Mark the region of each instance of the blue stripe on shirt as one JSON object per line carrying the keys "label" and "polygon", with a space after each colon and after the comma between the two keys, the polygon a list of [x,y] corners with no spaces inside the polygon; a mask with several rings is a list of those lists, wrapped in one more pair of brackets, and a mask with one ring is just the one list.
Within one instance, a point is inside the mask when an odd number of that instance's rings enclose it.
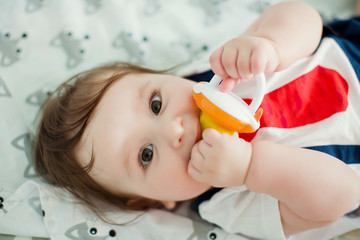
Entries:
{"label": "blue stripe on shirt", "polygon": [[315,146],[307,147],[305,148],[323,152],[333,156],[339,159],[345,163],[347,164],[351,164],[360,163],[360,146],[358,145],[325,145],[323,146]]}

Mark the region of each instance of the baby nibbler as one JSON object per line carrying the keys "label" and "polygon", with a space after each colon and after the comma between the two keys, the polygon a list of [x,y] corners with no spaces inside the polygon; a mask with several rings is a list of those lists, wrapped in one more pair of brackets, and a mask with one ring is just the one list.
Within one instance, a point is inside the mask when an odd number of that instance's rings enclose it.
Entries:
{"label": "baby nibbler", "polygon": [[264,96],[266,86],[264,74],[259,74],[255,76],[257,87],[256,93],[250,105],[246,103],[238,96],[231,91],[226,93],[220,91],[219,86],[222,80],[220,76],[214,75],[214,76],[209,83],[200,83],[195,85],[193,89],[193,96],[197,106],[201,109],[200,122],[202,131],[207,128],[213,128],[222,133],[226,133],[232,135],[236,132],[241,133],[248,133],[255,132],[260,126],[259,121],[262,115],[263,110],[260,106]]}

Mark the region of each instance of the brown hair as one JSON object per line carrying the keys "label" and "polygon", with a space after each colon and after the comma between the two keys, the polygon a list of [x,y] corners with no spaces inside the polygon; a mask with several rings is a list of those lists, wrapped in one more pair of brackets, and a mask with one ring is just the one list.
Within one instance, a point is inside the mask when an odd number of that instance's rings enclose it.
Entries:
{"label": "brown hair", "polygon": [[41,108],[38,129],[35,138],[35,168],[39,175],[43,177],[48,183],[67,189],[71,193],[78,199],[85,204],[99,216],[101,215],[99,201],[116,207],[125,210],[143,210],[150,207],[152,204],[158,205],[156,201],[149,200],[144,204],[131,205],[125,204],[129,199],[114,194],[106,190],[95,181],[88,174],[92,167],[95,159],[92,157],[88,165],[83,167],[76,158],[76,149],[95,109],[107,90],[117,81],[128,74],[161,73],[127,63],[115,63],[92,69],[76,75],[59,86],[54,93],[50,94],[49,98],[45,101]]}

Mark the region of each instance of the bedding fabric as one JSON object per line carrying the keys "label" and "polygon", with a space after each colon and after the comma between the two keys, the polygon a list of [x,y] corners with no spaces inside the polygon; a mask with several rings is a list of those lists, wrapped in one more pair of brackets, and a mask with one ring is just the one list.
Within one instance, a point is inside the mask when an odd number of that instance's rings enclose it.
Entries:
{"label": "bedding fabric", "polygon": [[[180,1],[170,0],[107,0],[0,0],[0,235],[0,239],[24,239],[20,236],[28,236],[37,239],[191,239],[248,239],[244,236],[231,234],[201,220],[185,206],[176,213],[154,210],[139,217],[133,225],[123,226],[107,224],[78,203],[66,192],[43,183],[36,175],[31,160],[31,137],[34,131],[33,122],[40,105],[51,91],[60,83],[78,72],[112,61],[126,61],[157,69],[165,69],[175,66],[180,66],[173,71],[178,75],[189,75],[209,69],[208,58],[210,53],[222,43],[240,34],[268,5],[279,1],[253,0],[219,0],[215,1],[199,0]],[[325,21],[337,18],[345,18],[353,13],[354,0],[324,0],[310,1],[320,12]],[[134,214],[105,210],[113,220],[126,221],[133,219]]]}

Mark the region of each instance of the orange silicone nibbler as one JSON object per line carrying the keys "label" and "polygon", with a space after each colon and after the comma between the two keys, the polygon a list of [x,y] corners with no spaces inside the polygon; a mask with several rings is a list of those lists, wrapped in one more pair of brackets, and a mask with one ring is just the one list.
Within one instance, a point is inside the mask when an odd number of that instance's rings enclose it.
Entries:
{"label": "orange silicone nibbler", "polygon": [[235,132],[244,133],[251,133],[256,131],[260,126],[259,121],[262,115],[263,109],[259,107],[264,97],[266,86],[265,78],[264,74],[259,74],[255,76],[257,88],[253,99],[250,105],[249,105],[232,91],[225,93],[220,91],[219,86],[222,80],[222,78],[216,75],[213,77],[209,83],[200,83],[195,85],[193,89],[193,96],[197,106],[201,109],[200,122],[202,131],[207,128],[213,128],[222,133],[227,133],[231,135]]}

